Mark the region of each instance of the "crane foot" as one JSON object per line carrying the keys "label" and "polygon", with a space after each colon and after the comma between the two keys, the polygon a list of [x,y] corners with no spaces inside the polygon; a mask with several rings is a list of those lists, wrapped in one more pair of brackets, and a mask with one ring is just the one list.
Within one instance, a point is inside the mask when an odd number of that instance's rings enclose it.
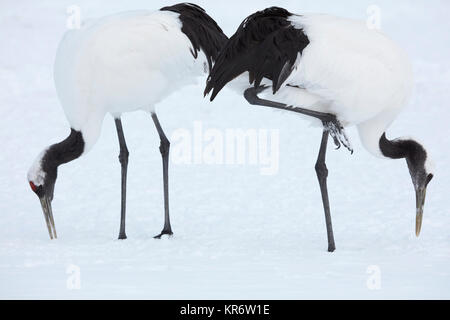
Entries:
{"label": "crane foot", "polygon": [[173,235],[173,234],[172,230],[163,230],[160,234],[154,237],[154,239],[161,239],[163,235],[168,235],[170,237],[174,236]]}
{"label": "crane foot", "polygon": [[336,116],[330,114],[328,119],[324,120],[322,120],[324,128],[328,131],[338,149],[343,145],[353,154],[353,149],[349,140],[344,130],[344,128],[340,122],[336,117]]}
{"label": "crane foot", "polygon": [[123,240],[127,239],[127,237],[125,233],[120,233],[118,238],[119,240]]}

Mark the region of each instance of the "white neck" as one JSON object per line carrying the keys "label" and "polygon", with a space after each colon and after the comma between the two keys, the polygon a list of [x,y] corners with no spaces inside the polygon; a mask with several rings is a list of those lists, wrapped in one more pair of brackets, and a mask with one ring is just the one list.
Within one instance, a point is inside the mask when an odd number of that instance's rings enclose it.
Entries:
{"label": "white neck", "polygon": [[387,111],[381,113],[375,117],[363,123],[357,125],[361,141],[365,148],[372,154],[377,157],[386,158],[383,154],[380,149],[380,139],[392,122],[397,116],[401,109],[390,109]]}

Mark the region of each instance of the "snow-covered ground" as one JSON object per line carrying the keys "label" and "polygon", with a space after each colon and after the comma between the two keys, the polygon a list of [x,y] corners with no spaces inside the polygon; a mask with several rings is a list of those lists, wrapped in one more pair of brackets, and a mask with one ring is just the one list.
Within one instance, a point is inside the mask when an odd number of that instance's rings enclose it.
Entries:
{"label": "snow-covered ground", "polygon": [[101,138],[89,155],[60,168],[53,205],[59,240],[49,241],[39,202],[28,186],[26,172],[39,152],[46,146],[67,137],[69,128],[55,94],[52,76],[52,67],[57,45],[66,28],[67,8],[72,5],[80,6],[82,18],[94,17],[131,9],[156,9],[171,3],[151,0],[105,1],[48,0],[42,1],[0,0],[0,264],[0,298],[55,298],[248,299],[355,298],[359,299],[450,298],[450,213],[448,208],[450,145],[449,116],[450,88],[449,1],[439,1],[301,1],[198,1],[230,36],[248,14],[271,5],[283,6],[294,12],[321,12],[362,19],[367,19],[367,8],[374,3],[380,9],[382,29],[405,48],[413,60],[416,78],[414,99],[389,130],[389,137],[408,135],[417,137],[426,144],[436,163],[435,178],[429,186],[422,236],[416,240],[414,233],[415,209],[414,192],[405,162],[375,159],[362,148],[355,130],[348,130],[356,151],[353,156],[343,149],[336,151],[329,147],[329,188],[337,250],[334,254],[326,253],[326,236],[321,200],[314,169],[321,132],[294,115],[250,106],[231,91],[225,89],[213,104],[202,98],[203,84],[187,88],[158,105],[160,120],[169,136],[181,128],[192,130],[197,120],[207,129],[255,129],[280,130],[279,169],[276,175],[261,175],[258,166],[240,165],[170,164],[171,216],[175,237],[158,241],[151,238],[160,231],[163,223],[162,174],[158,137],[149,116],[141,112],[124,115],[123,121],[130,154],[127,219],[128,241],[118,241],[120,198],[120,170],[116,132],[111,117],[105,120]]}

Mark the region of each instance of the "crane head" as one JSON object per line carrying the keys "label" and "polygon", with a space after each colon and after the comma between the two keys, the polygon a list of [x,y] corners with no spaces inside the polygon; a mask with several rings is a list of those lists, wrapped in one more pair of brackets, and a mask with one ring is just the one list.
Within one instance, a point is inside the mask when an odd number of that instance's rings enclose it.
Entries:
{"label": "crane head", "polygon": [[71,132],[68,138],[56,144],[51,145],[46,150],[42,151],[28,172],[28,181],[32,190],[39,198],[48,229],[49,235],[51,239],[57,238],[56,230],[51,205],[53,198],[55,184],[57,177],[57,172],[58,166],[78,158],[84,152],[85,144],[82,133],[71,128]]}
{"label": "crane head", "polygon": [[420,235],[422,223],[424,206],[425,202],[427,186],[434,176],[432,162],[429,155],[421,143],[409,138],[399,138],[391,141],[386,138],[385,132],[380,139],[379,145],[381,153],[387,158],[396,159],[401,159],[405,158],[407,163],[414,187],[416,196],[416,225],[415,230],[417,238]]}
{"label": "crane head", "polygon": [[49,233],[50,239],[56,239],[57,235],[53,215],[51,203],[53,199],[54,189],[57,173],[57,169],[51,165],[51,161],[47,161],[46,151],[43,151],[30,169],[27,176],[29,184],[32,190],[39,198]]}
{"label": "crane head", "polygon": [[424,206],[425,202],[427,187],[434,176],[430,158],[426,151],[421,144],[415,142],[410,149],[406,158],[407,163],[414,187],[416,196],[416,237],[420,235],[422,223]]}

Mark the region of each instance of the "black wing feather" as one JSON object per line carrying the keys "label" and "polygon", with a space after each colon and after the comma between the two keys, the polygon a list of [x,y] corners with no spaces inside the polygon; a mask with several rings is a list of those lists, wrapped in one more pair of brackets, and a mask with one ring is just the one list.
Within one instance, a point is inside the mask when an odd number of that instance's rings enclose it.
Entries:
{"label": "black wing feather", "polygon": [[249,16],[241,25],[222,50],[210,74],[205,91],[206,96],[212,89],[211,102],[227,83],[247,71],[249,72],[249,83],[258,88],[264,78],[272,80],[273,93],[276,93],[292,72],[298,56],[309,43],[309,40],[302,30],[293,27],[288,19],[292,14],[283,8],[272,7]]}
{"label": "black wing feather", "polygon": [[171,11],[180,14],[179,18],[182,23],[182,32],[188,37],[192,44],[192,48],[191,52],[196,60],[201,49],[206,55],[209,66],[211,72],[213,61],[216,61],[220,51],[224,46],[228,40],[228,38],[223,32],[216,22],[208,15],[204,9],[197,5],[189,3],[181,3],[172,6],[161,8],[160,11]]}

